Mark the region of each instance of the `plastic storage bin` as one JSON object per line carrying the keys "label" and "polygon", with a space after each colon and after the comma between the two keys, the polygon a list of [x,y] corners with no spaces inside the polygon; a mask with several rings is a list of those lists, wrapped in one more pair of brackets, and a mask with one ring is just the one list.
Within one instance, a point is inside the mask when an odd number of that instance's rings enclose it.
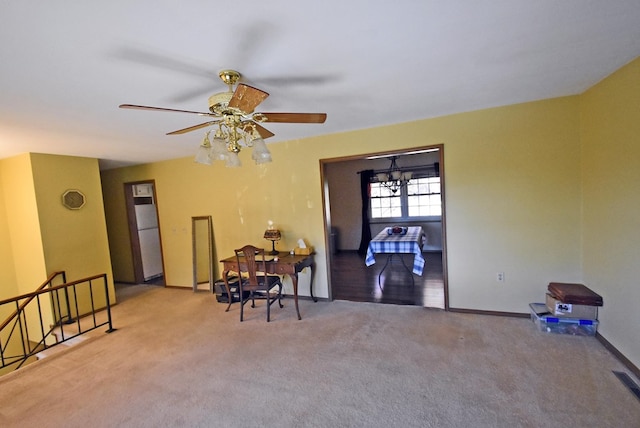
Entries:
{"label": "plastic storage bin", "polygon": [[573,318],[562,317],[562,318],[552,316],[549,311],[545,303],[530,303],[531,313],[531,319],[537,327],[539,331],[560,334],[564,334],[584,336],[595,336],[598,324],[597,320]]}
{"label": "plastic storage bin", "polygon": [[[229,299],[223,279],[217,279],[214,284],[214,291],[216,295],[216,300],[220,303],[229,303]],[[238,282],[238,277],[234,276],[228,278],[230,290],[232,295],[232,303],[240,301],[239,295]],[[248,296],[248,292],[245,290],[245,297]]]}

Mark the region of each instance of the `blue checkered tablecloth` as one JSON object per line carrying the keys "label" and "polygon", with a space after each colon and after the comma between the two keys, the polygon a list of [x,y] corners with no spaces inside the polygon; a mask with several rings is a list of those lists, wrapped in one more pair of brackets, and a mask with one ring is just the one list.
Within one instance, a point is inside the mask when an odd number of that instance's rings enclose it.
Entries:
{"label": "blue checkered tablecloth", "polygon": [[418,275],[422,275],[425,261],[422,255],[422,246],[425,236],[420,226],[410,227],[405,235],[389,234],[386,227],[376,236],[369,243],[365,261],[366,267],[375,264],[375,253],[405,253],[414,254],[413,273]]}

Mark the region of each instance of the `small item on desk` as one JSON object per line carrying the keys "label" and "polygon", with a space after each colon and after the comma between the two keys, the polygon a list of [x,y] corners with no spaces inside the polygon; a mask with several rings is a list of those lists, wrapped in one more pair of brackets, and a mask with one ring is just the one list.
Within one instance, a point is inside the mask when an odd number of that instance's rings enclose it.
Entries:
{"label": "small item on desk", "polygon": [[294,254],[297,255],[309,255],[313,253],[313,247],[311,246],[307,246],[306,242],[302,239],[302,238],[298,240],[298,247],[294,249]]}
{"label": "small item on desk", "polygon": [[313,253],[314,249],[312,246],[309,246],[305,248],[297,248],[294,250],[294,254],[297,255],[310,255]]}
{"label": "small item on desk", "polygon": [[276,255],[273,259],[273,261],[277,262],[279,259],[278,255],[277,257]]}

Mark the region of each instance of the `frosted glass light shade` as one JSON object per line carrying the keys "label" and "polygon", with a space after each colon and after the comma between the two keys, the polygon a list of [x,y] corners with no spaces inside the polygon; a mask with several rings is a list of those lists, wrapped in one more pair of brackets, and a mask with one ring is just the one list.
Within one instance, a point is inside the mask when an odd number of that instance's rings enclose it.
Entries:
{"label": "frosted glass light shade", "polygon": [[214,137],[211,152],[211,157],[215,160],[227,160],[228,156],[227,146],[225,140],[219,137]]}
{"label": "frosted glass light shade", "polygon": [[272,159],[270,153],[264,153],[262,154],[256,158],[254,158],[256,164],[262,164],[272,162]]}
{"label": "frosted glass light shade", "polygon": [[376,176],[378,181],[380,182],[384,182],[389,180],[389,178],[387,174],[385,173],[377,173]]}
{"label": "frosted glass light shade", "polygon": [[204,143],[199,147],[194,160],[198,163],[207,165],[211,165],[212,164],[212,160],[210,155],[211,153],[211,147],[207,144],[206,146]]}
{"label": "frosted glass light shade", "polygon": [[228,152],[227,155],[226,162],[226,166],[229,167],[240,167],[241,165],[241,161],[237,153],[233,152]]}
{"label": "frosted glass light shade", "polygon": [[271,154],[266,145],[266,144],[262,138],[257,138],[252,141],[253,146],[252,157],[256,164],[261,164],[265,163],[272,162]]}

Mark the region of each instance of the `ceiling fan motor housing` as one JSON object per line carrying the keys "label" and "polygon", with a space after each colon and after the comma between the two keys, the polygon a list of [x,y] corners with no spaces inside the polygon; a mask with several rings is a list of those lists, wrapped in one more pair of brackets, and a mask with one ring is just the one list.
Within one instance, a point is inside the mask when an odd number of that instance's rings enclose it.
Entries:
{"label": "ceiling fan motor housing", "polygon": [[233,92],[224,92],[211,95],[208,100],[209,106],[209,110],[213,113],[218,114],[222,114],[222,111],[226,109],[230,100],[233,96]]}

